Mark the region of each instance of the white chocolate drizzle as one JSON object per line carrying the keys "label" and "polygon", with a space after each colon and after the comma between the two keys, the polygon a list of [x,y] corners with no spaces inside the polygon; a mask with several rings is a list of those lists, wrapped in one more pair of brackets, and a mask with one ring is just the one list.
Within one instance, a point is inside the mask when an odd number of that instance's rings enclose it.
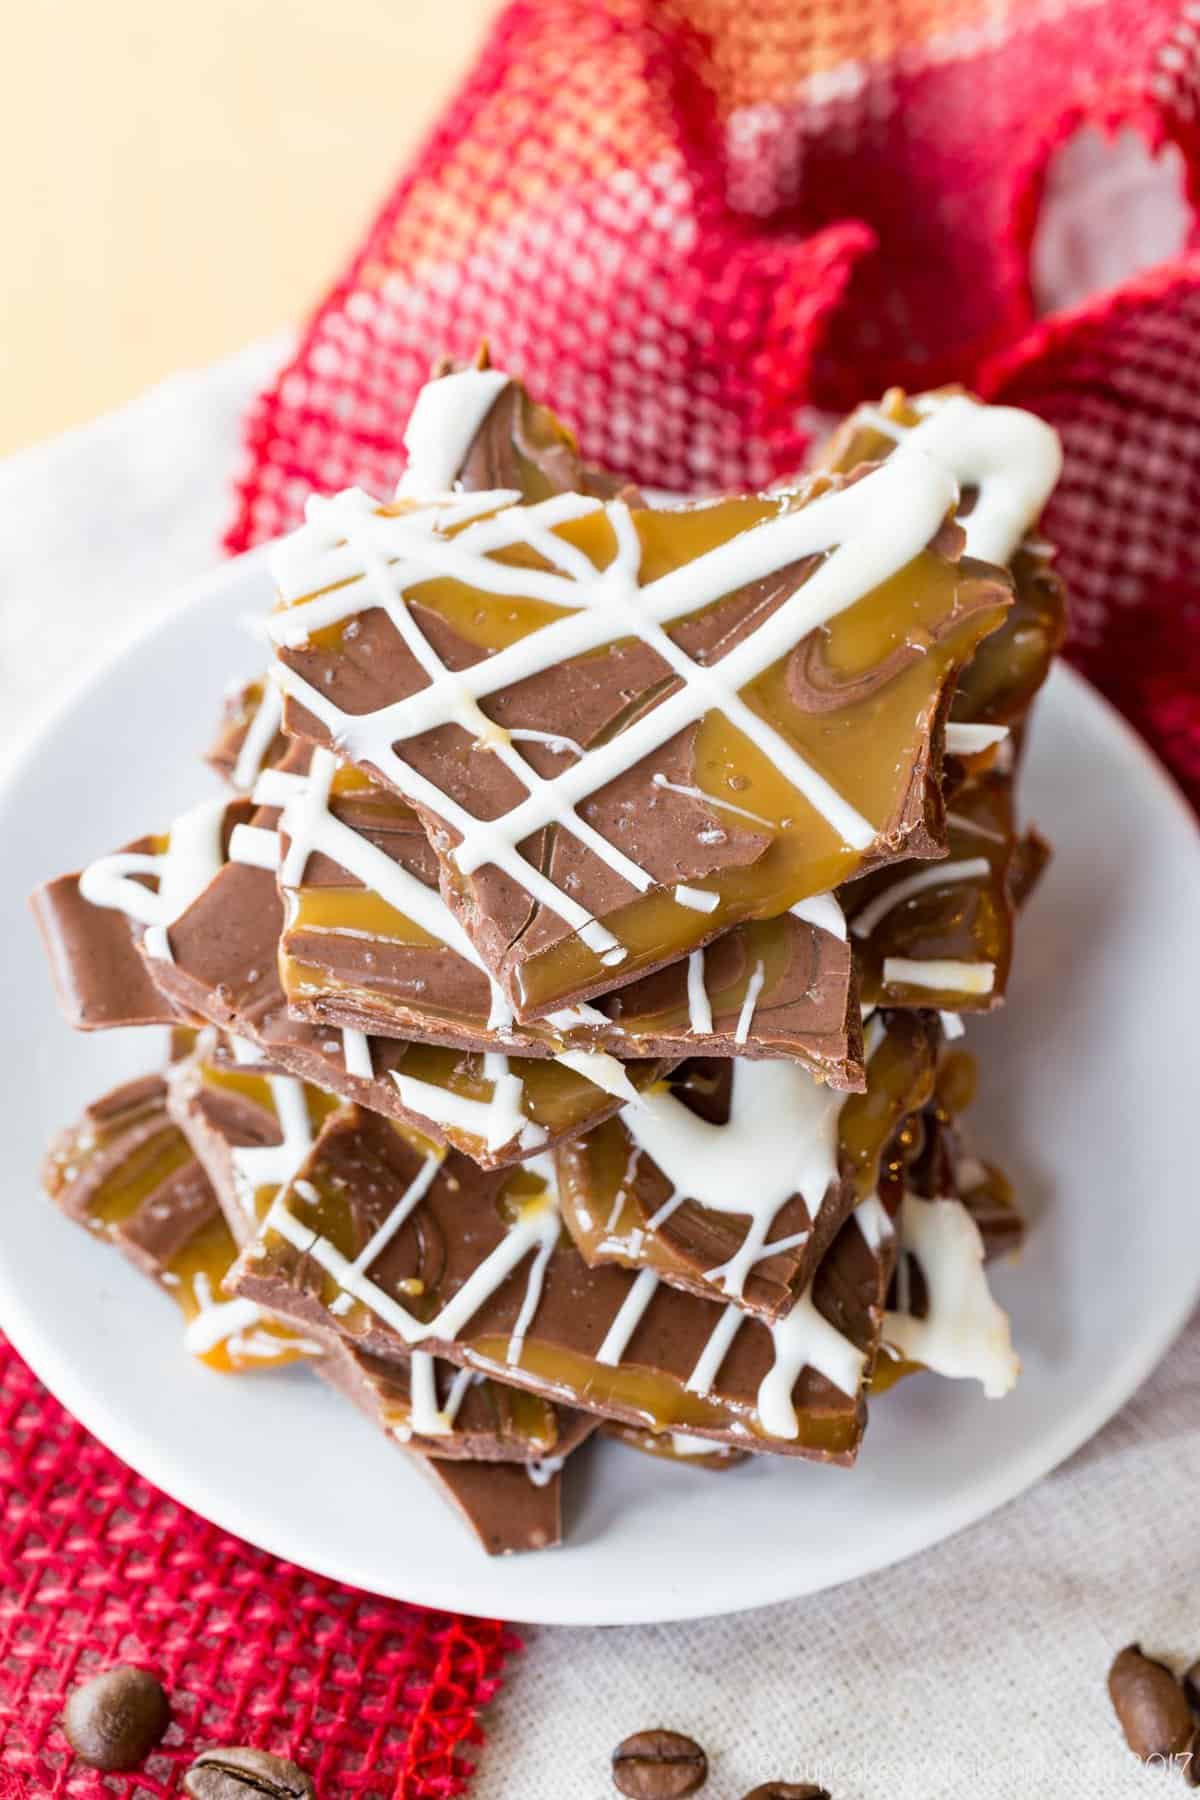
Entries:
{"label": "white chocolate drizzle", "polygon": [[313,1138],[304,1085],[298,1078],[271,1074],[266,1077],[281,1138],[279,1145],[261,1146],[235,1146],[231,1151],[231,1164],[235,1191],[245,1213],[252,1220],[256,1218],[255,1198],[259,1189],[267,1187],[277,1191],[287,1186],[295,1177],[312,1148]]}
{"label": "white chocolate drizzle", "polygon": [[850,930],[857,937],[868,937],[884,917],[899,905],[927,890],[988,878],[991,871],[987,858],[979,857],[953,862],[934,862],[927,867],[888,885],[855,915],[850,922]]}
{"label": "white chocolate drizzle", "polygon": [[658,1287],[658,1278],[651,1269],[639,1271],[594,1358],[598,1363],[611,1366],[619,1364]]}
{"label": "white chocolate drizzle", "polygon": [[[333,1278],[344,1292],[363,1304],[412,1348],[430,1340],[453,1341],[526,1258],[532,1259],[523,1299],[508,1346],[508,1366],[519,1366],[521,1346],[536,1320],[546,1267],[559,1239],[561,1223],[552,1158],[538,1157],[529,1164],[545,1182],[543,1193],[525,1204],[507,1232],[433,1319],[421,1322],[369,1277],[370,1245],[353,1262],[289,1210],[286,1193],[275,1199],[263,1231],[274,1231]],[[785,1440],[795,1439],[799,1427],[790,1395],[805,1365],[811,1366],[851,1397],[857,1392],[866,1358],[818,1313],[806,1291],[786,1319],[769,1326],[754,1320],[754,1328],[770,1331],[775,1359],[757,1394],[757,1410],[764,1431]],[[645,1269],[633,1281],[595,1360],[618,1366],[659,1285],[659,1277]],[[701,1397],[710,1393],[738,1330],[748,1323],[748,1315],[732,1302],[718,1312],[714,1329],[685,1386]],[[377,1245],[390,1239],[396,1228],[388,1218],[371,1241]],[[314,1192],[298,1182],[296,1192],[313,1199]],[[396,1210],[410,1202],[411,1186]]]}
{"label": "white chocolate drizzle", "polygon": [[677,884],[674,889],[674,897],[677,903],[697,912],[706,913],[714,911],[719,904],[720,896],[713,892],[696,888],[685,884]]}
{"label": "white chocolate drizzle", "polygon": [[[222,866],[222,829],[227,803],[223,796],[204,801],[178,817],[170,827],[166,849],[161,853],[121,852],[95,860],[79,876],[79,893],[90,905],[119,911],[146,927],[143,943],[147,954],[165,960],[170,956],[167,930],[207,886]],[[136,876],[154,877],[157,887],[146,887]]]}
{"label": "white chocolate drizzle", "polygon": [[364,1032],[350,1027],[342,1028],[343,1058],[344,1066],[348,1074],[368,1081],[374,1078],[370,1040]]}
{"label": "white chocolate drizzle", "polygon": [[734,1034],[734,1043],[740,1046],[746,1042],[751,1027],[759,996],[764,985],[765,975],[764,963],[758,959],[750,976]]}
{"label": "white chocolate drizzle", "polygon": [[978,754],[993,747],[1009,738],[1009,727],[1005,725],[993,725],[949,722],[946,726],[944,748],[949,753],[963,756]]}
{"label": "white chocolate drizzle", "polygon": [[534,1460],[525,1465],[526,1475],[531,1484],[537,1488],[545,1488],[560,1473],[564,1465],[565,1457],[559,1456]]}
{"label": "white chocolate drizzle", "polygon": [[484,1076],[491,1086],[491,1096],[483,1101],[402,1073],[402,1069],[390,1071],[404,1106],[448,1130],[455,1130],[480,1140],[493,1155],[514,1142],[522,1149],[533,1150],[546,1141],[546,1129],[527,1118],[523,1109],[524,1085],[520,1077],[512,1072],[507,1055],[492,1051],[483,1056]]}
{"label": "white chocolate drizzle", "polygon": [[711,1005],[705,984],[704,961],[704,949],[690,952],[688,960],[687,991],[689,1019],[689,1029],[694,1035],[711,1034],[713,1024]]}
{"label": "white chocolate drizzle", "polygon": [[[428,677],[427,686],[374,712],[350,716],[285,664],[277,670],[282,687],[319,720],[350,761],[368,764],[408,799],[443,819],[459,841],[449,854],[462,875],[493,864],[564,921],[607,967],[627,954],[609,930],[521,854],[518,845],[550,823],[573,835],[639,893],[653,885],[651,876],[578,816],[576,806],[715,709],[762,752],[852,849],[866,849],[877,829],[740,697],[742,689],[814,629],[841,613],[914,559],[932,538],[954,499],[954,483],[929,457],[901,449],[864,479],[793,510],[784,495],[774,516],[658,579],[639,586],[641,544],[627,504],[567,494],[530,506],[514,506],[508,493],[462,497],[421,510],[382,515],[357,491],[309,504],[306,525],[276,552],[275,574],[288,608],[272,620],[271,633],[280,645],[302,644],[312,630],[381,607]],[[626,728],[550,778],[540,776],[481,710],[480,700],[565,661],[631,635],[650,645],[680,680],[677,689]],[[461,671],[447,668],[422,633],[408,604],[407,589],[439,577],[457,579],[482,594],[544,600],[562,610],[552,622]],[[479,820],[398,755],[396,744],[452,722],[495,753],[525,788],[525,798],[499,819]],[[675,644],[664,626],[800,559],[819,555],[824,560],[774,612],[712,667],[698,664]],[[555,532],[564,523],[603,510],[616,542],[616,553],[603,570]],[[547,568],[515,567],[493,554],[517,543],[538,551]]]}
{"label": "white chocolate drizzle", "polygon": [[896,957],[884,958],[882,973],[885,985],[909,985],[955,993],[986,995],[993,991],[995,980],[995,964],[991,962],[973,963],[948,959],[919,960]]}
{"label": "white chocolate drizzle", "polygon": [[[309,857],[318,852],[334,861],[396,911],[486,975],[491,992],[490,1028],[499,1030],[512,1023],[511,1009],[454,915],[437,890],[426,885],[328,809],[328,801],[337,764],[329,750],[314,749],[308,775],[266,770],[253,791],[256,804],[280,808],[279,830],[289,839],[288,853],[280,874],[283,887],[293,890],[301,885]],[[242,829],[234,831],[230,856],[242,861]]]}
{"label": "white chocolate drizzle", "polygon": [[984,1266],[984,1245],[978,1228],[965,1206],[957,1198],[925,1200],[906,1192],[902,1203],[899,1223],[901,1252],[914,1258],[922,1274],[927,1297],[927,1315],[919,1319],[906,1309],[885,1314],[883,1344],[898,1357],[921,1364],[946,1378],[977,1378],[988,1397],[997,1398],[1012,1390],[1020,1367],[1012,1346],[1009,1320],[989,1291]]}
{"label": "white chocolate drizzle", "polygon": [[401,496],[429,498],[451,491],[479,431],[509,378],[497,370],[463,369],[427,382],[418,395],[403,436],[409,463],[396,491]]}
{"label": "white chocolate drizzle", "polygon": [[965,395],[924,394],[911,401],[922,420],[914,427],[905,426],[872,408],[860,409],[858,418],[905,449],[919,449],[950,473],[961,487],[977,489],[975,505],[962,521],[968,555],[1006,566],[1043,509],[1062,471],[1062,448],[1056,431],[1034,415],[1017,408],[985,405]]}
{"label": "white chocolate drizzle", "polygon": [[[369,1278],[363,1254],[351,1262],[330,1241],[303,1224],[288,1208],[286,1192],[277,1198],[265,1222],[265,1231],[274,1231],[332,1276],[341,1288],[370,1309],[412,1347],[432,1339],[453,1340],[526,1257],[533,1254],[533,1266],[527,1284],[526,1298],[534,1293],[533,1307],[524,1329],[528,1329],[540,1295],[540,1282],[550,1253],[559,1241],[560,1221],[556,1190],[548,1186],[540,1195],[526,1203],[501,1240],[433,1319],[422,1322]],[[390,1215],[375,1235],[395,1234]],[[412,1194],[411,1185],[395,1211],[405,1206]]]}
{"label": "white chocolate drizzle", "polygon": [[185,1328],[184,1345],[193,1356],[202,1357],[225,1345],[232,1360],[273,1361],[290,1354],[321,1355],[322,1345],[290,1332],[264,1330],[271,1316],[251,1300],[243,1298],[221,1301],[216,1300],[208,1274],[201,1269],[193,1276],[192,1289],[198,1311]]}
{"label": "white chocolate drizzle", "polygon": [[281,692],[272,680],[268,679],[263,682],[263,692],[245,733],[231,775],[231,785],[240,792],[249,793],[261,773],[266,756],[281,726],[283,702]]}
{"label": "white chocolate drizzle", "polygon": [[838,1181],[837,1121],[846,1095],[816,1081],[801,1065],[789,1059],[732,1061],[728,1123],[720,1126],[698,1117],[665,1085],[646,1094],[640,1108],[623,1116],[633,1144],[650,1159],[672,1187],[672,1196],[685,1197],[713,1213],[749,1218],[745,1239],[726,1265],[709,1273],[708,1279],[733,1299],[741,1296],[749,1272],[758,1261],[797,1242],[794,1238],[768,1243],[770,1228],[786,1200],[799,1193],[814,1223],[828,1192]]}
{"label": "white chocolate drizzle", "polygon": [[792,914],[817,929],[825,931],[844,942],[847,937],[847,927],[844,913],[835,895],[831,891],[810,896],[791,907]]}

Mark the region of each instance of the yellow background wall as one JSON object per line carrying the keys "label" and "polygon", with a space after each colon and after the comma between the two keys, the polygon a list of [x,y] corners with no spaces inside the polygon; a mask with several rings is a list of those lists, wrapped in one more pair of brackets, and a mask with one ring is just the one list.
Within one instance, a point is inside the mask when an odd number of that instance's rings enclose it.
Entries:
{"label": "yellow background wall", "polygon": [[0,0],[6,64],[0,138],[0,454],[112,407],[176,368],[202,363],[301,317],[344,257],[396,172],[468,66],[495,0],[32,0]]}

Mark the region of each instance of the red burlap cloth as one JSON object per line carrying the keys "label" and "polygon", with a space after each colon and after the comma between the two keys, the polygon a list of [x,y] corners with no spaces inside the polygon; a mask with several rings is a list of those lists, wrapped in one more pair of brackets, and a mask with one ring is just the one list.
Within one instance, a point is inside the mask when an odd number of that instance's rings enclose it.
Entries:
{"label": "red burlap cloth", "polygon": [[1153,149],[1173,142],[1200,187],[1200,18],[1190,0],[830,0],[521,0],[503,12],[473,73],[305,332],[293,361],[254,411],[230,548],[241,549],[295,523],[307,492],[358,483],[385,493],[403,464],[399,436],[414,394],[436,352],[470,355],[480,338],[568,418],[590,457],[644,482],[691,490],[758,482],[793,471],[809,447],[815,418],[897,383],[916,387],[956,379],[1040,411],[1064,433],[1068,472],[1046,520],[1075,598],[1075,659],[1145,732],[1194,796],[1200,796],[1200,653],[1195,542],[1200,466],[1200,254],[1186,253],[1063,316],[1037,319],[1029,265],[1048,168],[1079,126],[1134,127]]}
{"label": "red burlap cloth", "polygon": [[[321,1800],[438,1800],[461,1792],[471,1771],[470,1747],[482,1742],[478,1714],[496,1690],[507,1653],[518,1641],[498,1622],[461,1619],[374,1598],[324,1580],[251,1549],[175,1504],[110,1454],[50,1398],[16,1354],[0,1339],[0,1800],[119,1796],[140,1800],[182,1793],[181,1777],[199,1748],[212,1743],[251,1743],[298,1758],[315,1776]],[[66,1692],[89,1672],[119,1661],[131,1661],[155,1671],[171,1694],[175,1719],[162,1749],[134,1776],[100,1776],[75,1763],[56,1725]]]}
{"label": "red burlap cloth", "polygon": [[[797,467],[821,417],[897,381],[919,387],[955,378],[1040,411],[1064,433],[1067,473],[1046,519],[1075,599],[1073,653],[1200,798],[1200,586],[1194,553],[1200,489],[1200,250],[1140,275],[1062,315],[1037,318],[1029,261],[1051,158],[1082,124],[1135,127],[1153,148],[1173,142],[1192,181],[1200,184],[1200,19],[1194,5],[1127,0],[995,4],[997,0],[527,0],[504,11],[473,73],[303,335],[294,360],[254,408],[230,549],[242,549],[295,523],[307,493],[357,482],[385,493],[402,467],[401,426],[435,353],[471,354],[481,337],[574,425],[589,457],[644,481],[687,490],[766,481]],[[100,1448],[49,1399],[11,1352],[0,1352],[0,1776],[30,1795],[169,1795],[198,1743],[245,1740],[296,1753],[318,1773],[324,1797],[458,1792],[511,1639],[499,1625],[445,1618],[345,1591],[248,1549],[167,1501]],[[72,1769],[54,1725],[65,1690],[83,1669],[121,1658],[157,1669],[175,1697],[178,1725],[148,1774],[126,1782]]]}

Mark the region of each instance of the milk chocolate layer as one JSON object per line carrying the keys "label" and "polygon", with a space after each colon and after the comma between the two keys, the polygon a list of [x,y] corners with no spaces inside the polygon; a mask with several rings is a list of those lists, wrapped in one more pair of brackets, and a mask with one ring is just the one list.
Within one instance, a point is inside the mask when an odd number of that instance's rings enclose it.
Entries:
{"label": "milk chocolate layer", "polygon": [[[280,975],[290,1011],[314,1022],[464,1049],[548,1056],[565,1051],[605,1051],[624,1058],[706,1055],[795,1056],[837,1086],[861,1086],[861,1044],[850,951],[845,935],[792,914],[735,927],[711,945],[584,1007],[527,1025],[507,1018],[499,1030],[492,1020],[494,996],[485,970],[460,952],[456,923],[436,899],[438,865],[414,811],[389,790],[352,770],[334,773],[325,807],[326,829],[304,867],[283,884],[285,915],[280,941]],[[402,877],[421,884],[445,925],[441,941],[405,912],[404,893],[368,884],[346,867],[346,858],[369,873],[368,857],[381,853]],[[280,763],[280,774],[295,777],[290,806],[303,810],[314,790],[307,747],[296,743]],[[280,861],[286,871],[290,814],[266,809],[254,821],[259,829],[280,828]]]}
{"label": "milk chocolate layer", "polygon": [[[670,1284],[713,1301],[729,1299],[769,1321],[784,1317],[800,1299],[852,1209],[876,1191],[885,1154],[907,1117],[923,1105],[932,1091],[938,1033],[931,1015],[888,1013],[870,1021],[866,1093],[840,1098],[782,1063],[760,1070],[735,1062],[687,1062],[648,1095],[645,1109],[625,1112],[561,1148],[556,1159],[564,1221],[588,1264],[652,1270]],[[789,1185],[805,1167],[817,1170],[818,1192],[789,1191]],[[692,1173],[722,1190],[706,1202],[687,1183]]]}
{"label": "milk chocolate layer", "polygon": [[568,1404],[654,1430],[681,1430],[717,1443],[847,1463],[853,1461],[866,1419],[862,1396],[891,1268],[888,1241],[871,1244],[854,1219],[845,1226],[815,1276],[812,1301],[776,1327],[617,1267],[589,1268],[562,1232],[548,1170],[486,1171],[451,1151],[432,1169],[426,1152],[386,1119],[350,1108],[326,1121],[313,1152],[271,1211],[259,1239],[241,1258],[230,1281],[234,1290],[386,1358],[402,1357],[414,1346]]}
{"label": "milk chocolate layer", "polygon": [[[704,705],[646,755],[650,715],[699,670],[749,667],[747,645],[822,563],[803,555],[712,599],[681,598],[659,637],[630,635],[632,613],[622,612],[609,640],[554,660],[555,633],[578,591],[628,550],[635,583],[687,568],[696,596],[704,557],[743,534],[753,556],[756,531],[825,495],[825,478],[806,490],[673,511],[638,508],[618,516],[575,508],[500,556],[532,570],[528,588],[553,593],[554,564],[564,573],[563,608],[535,596],[497,597],[490,553],[440,552],[435,531],[403,598],[343,586],[361,572],[350,538],[369,532],[375,569],[403,553],[397,534],[429,525],[406,498],[368,523],[356,501],[336,504],[282,550],[278,563],[289,604],[325,594],[315,612],[280,622],[288,730],[339,748],[417,802],[441,860],[444,889],[483,958],[525,1020],[589,999],[695,949],[746,917],[778,915],[796,901],[898,855],[937,855],[940,846],[938,721],[957,672],[1001,617],[1008,590],[998,571],[956,561],[958,540],[931,521],[930,544],[899,571],[815,631],[802,630],[738,690],[790,750],[810,760],[873,823],[853,846],[782,771],[786,753],[758,747]],[[627,767],[581,786],[572,818],[515,832],[522,863],[602,926],[598,932],[519,874],[463,842],[465,821],[503,822],[538,780],[556,781],[587,755],[633,729]],[[402,733],[398,714],[442,669],[460,674],[526,640],[511,681],[472,675],[481,703],[468,732],[464,706],[407,708],[414,724]],[[713,911],[692,910],[676,896],[680,886],[717,896]],[[520,528],[520,506],[489,531]],[[403,632],[381,605],[403,608]],[[911,480],[937,486],[912,463]]]}

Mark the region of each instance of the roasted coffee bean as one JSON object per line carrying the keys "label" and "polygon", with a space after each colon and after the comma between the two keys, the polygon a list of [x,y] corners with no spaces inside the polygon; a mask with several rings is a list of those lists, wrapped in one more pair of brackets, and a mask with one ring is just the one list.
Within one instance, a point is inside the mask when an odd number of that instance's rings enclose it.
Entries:
{"label": "roasted coffee bean", "polygon": [[1138,1644],[1130,1644],[1117,1655],[1109,1672],[1108,1687],[1112,1703],[1130,1749],[1141,1758],[1182,1756],[1190,1748],[1194,1729],[1190,1709],[1182,1687],[1167,1666],[1144,1655]]}
{"label": "roasted coffee bean", "polygon": [[832,1800],[828,1790],[816,1784],[810,1783],[796,1783],[780,1781],[769,1781],[757,1787],[744,1797],[744,1800]]}
{"label": "roasted coffee bean", "polygon": [[196,1800],[316,1800],[316,1791],[310,1776],[294,1762],[252,1747],[236,1746],[209,1748],[196,1758],[184,1778],[185,1791]]}
{"label": "roasted coffee bean", "polygon": [[170,1723],[169,1703],[163,1687],[153,1675],[140,1668],[124,1665],[111,1668],[72,1691],[67,1700],[62,1719],[64,1733],[77,1756],[92,1767],[106,1772],[134,1768],[161,1739]]}
{"label": "roasted coffee bean", "polygon": [[196,1800],[316,1800],[316,1791],[310,1776],[293,1762],[251,1747],[220,1747],[203,1751],[192,1764],[184,1779],[185,1791]]}
{"label": "roasted coffee bean", "polygon": [[1182,1688],[1190,1706],[1195,1713],[1200,1717],[1200,1660],[1196,1660],[1187,1670],[1181,1679]]}
{"label": "roasted coffee bean", "polygon": [[692,1739],[672,1731],[655,1729],[635,1733],[619,1745],[612,1754],[612,1778],[617,1789],[630,1800],[681,1800],[699,1790],[707,1780],[708,1768],[706,1754]]}

